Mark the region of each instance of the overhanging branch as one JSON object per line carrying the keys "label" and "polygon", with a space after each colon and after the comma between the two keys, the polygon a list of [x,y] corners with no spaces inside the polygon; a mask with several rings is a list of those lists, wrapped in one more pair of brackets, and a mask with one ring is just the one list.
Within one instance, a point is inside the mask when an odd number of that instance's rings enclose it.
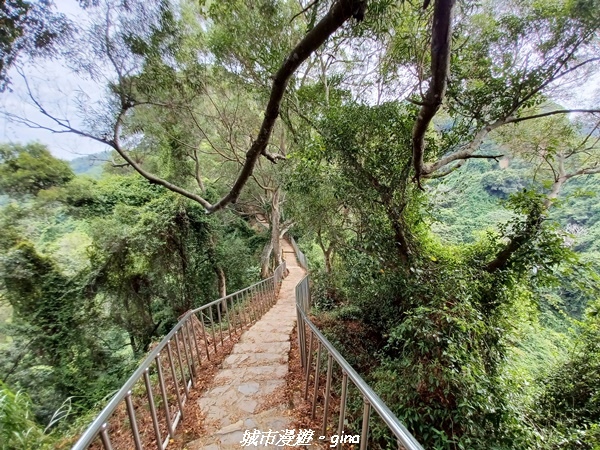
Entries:
{"label": "overhanging branch", "polygon": [[419,186],[424,163],[423,159],[425,134],[429,125],[442,103],[446,91],[450,60],[450,53],[452,34],[452,12],[455,2],[454,0],[436,0],[434,8],[432,31],[431,56],[431,68],[432,76],[430,84],[412,131],[413,163],[415,171],[415,180]]}
{"label": "overhanging branch", "polygon": [[600,109],[565,109],[563,110],[558,110],[527,116],[507,119],[505,122],[507,124],[514,123],[518,123],[523,121],[535,119],[555,115],[561,114],[580,113],[600,113]]}
{"label": "overhanging branch", "polygon": [[468,144],[466,148],[444,156],[434,163],[425,164],[422,169],[422,176],[428,178],[434,178],[434,173],[452,162],[472,158],[474,153],[493,130],[508,124],[513,124],[529,120],[532,120],[554,115],[574,113],[590,113],[588,114],[600,113],[600,109],[564,109],[552,111],[521,117],[508,117],[499,119],[492,123],[486,125],[479,130],[475,135],[472,141]]}
{"label": "overhanging branch", "polygon": [[269,100],[265,112],[264,118],[259,132],[251,147],[246,154],[245,161],[241,170],[229,193],[213,205],[207,208],[207,212],[214,212],[223,208],[229,203],[234,203],[239,196],[243,187],[252,173],[257,160],[265,150],[268,143],[275,123],[280,111],[281,101],[286,89],[288,81],[301,64],[350,18],[354,16],[359,16],[365,7],[366,0],[337,0],[326,15],[312,28],[290,53],[274,77]]}
{"label": "overhanging branch", "polygon": [[[120,143],[121,131],[126,113],[131,109],[142,103],[132,103],[125,100],[120,91],[121,108],[110,134],[99,136],[73,127],[67,119],[60,119],[47,111],[32,93],[26,78],[22,73],[30,97],[40,113],[52,120],[57,128],[42,125],[10,113],[4,113],[5,116],[33,128],[45,129],[55,133],[72,133],[92,139],[113,147],[127,163],[142,176],[151,182],[159,185],[199,203],[210,213],[220,210],[230,203],[235,203],[239,196],[243,187],[251,176],[256,162],[262,155],[273,162],[286,158],[282,155],[268,153],[267,148],[275,123],[280,113],[281,102],[289,80],[303,62],[352,17],[362,21],[368,0],[336,0],[328,12],[304,37],[292,50],[275,75],[273,81],[261,128],[246,155],[240,171],[229,192],[214,205],[202,197],[155,175],[147,171],[130,156],[128,151]],[[122,85],[124,79],[119,66],[112,56],[109,42],[107,42],[107,50],[109,58],[115,69]],[[111,23],[107,18],[107,29]]]}

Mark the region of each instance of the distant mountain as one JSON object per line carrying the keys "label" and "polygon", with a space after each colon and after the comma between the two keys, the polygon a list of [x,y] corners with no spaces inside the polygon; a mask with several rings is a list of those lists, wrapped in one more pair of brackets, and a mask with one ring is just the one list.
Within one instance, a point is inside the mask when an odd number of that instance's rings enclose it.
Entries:
{"label": "distant mountain", "polygon": [[105,161],[109,160],[111,153],[110,151],[104,151],[99,153],[78,157],[68,162],[76,175],[86,175],[95,178],[99,178],[103,171],[104,160]]}

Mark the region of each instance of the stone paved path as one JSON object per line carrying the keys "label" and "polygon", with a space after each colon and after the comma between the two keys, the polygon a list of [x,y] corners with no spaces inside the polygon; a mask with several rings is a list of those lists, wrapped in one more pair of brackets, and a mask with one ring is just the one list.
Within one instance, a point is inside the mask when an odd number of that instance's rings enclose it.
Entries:
{"label": "stone paved path", "polygon": [[225,359],[209,390],[203,394],[198,403],[205,416],[206,437],[188,444],[186,448],[190,450],[214,450],[239,449],[244,430],[252,430],[256,428],[262,431],[286,429],[291,420],[285,404],[266,406],[267,402],[271,403],[274,392],[285,387],[290,347],[290,335],[296,323],[295,298],[295,287],[304,275],[304,271],[298,264],[291,246],[287,241],[282,241],[282,246],[289,273],[282,283],[278,301],[263,317],[248,330],[242,334],[240,341],[235,345],[230,356]]}

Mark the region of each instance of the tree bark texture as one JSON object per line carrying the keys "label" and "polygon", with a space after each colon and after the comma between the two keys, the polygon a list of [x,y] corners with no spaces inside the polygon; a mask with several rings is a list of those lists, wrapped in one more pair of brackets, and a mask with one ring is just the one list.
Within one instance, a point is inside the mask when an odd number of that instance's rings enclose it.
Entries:
{"label": "tree bark texture", "polygon": [[432,31],[431,56],[431,79],[430,84],[412,132],[413,162],[415,173],[415,179],[419,185],[424,163],[424,138],[428,127],[441,105],[446,92],[447,80],[450,64],[450,54],[452,34],[452,12],[456,0],[436,0],[434,8]]}

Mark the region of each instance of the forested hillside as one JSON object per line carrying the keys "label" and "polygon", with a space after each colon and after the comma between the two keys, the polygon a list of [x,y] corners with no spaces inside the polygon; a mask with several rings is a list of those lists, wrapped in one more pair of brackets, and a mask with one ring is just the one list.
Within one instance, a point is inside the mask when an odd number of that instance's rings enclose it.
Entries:
{"label": "forested hillside", "polygon": [[69,161],[69,164],[71,168],[76,175],[87,175],[94,178],[99,178],[103,171],[103,166],[110,160],[111,156],[110,151],[106,151],[98,154],[94,154],[86,156],[80,156]]}
{"label": "forested hillside", "polygon": [[[600,447],[600,205],[600,101],[591,80],[598,76],[600,12],[599,0],[424,1],[350,0],[314,1],[79,1],[81,17],[75,21],[51,3],[18,0],[0,6],[9,33],[2,38],[1,93],[28,99],[32,112],[2,109],[3,118],[21,126],[80,136],[110,147],[110,152],[68,162],[57,160],[43,143],[2,143],[0,152],[0,449],[66,448],[157,341],[189,310],[266,277],[281,261],[280,239],[289,232],[310,260],[315,321],[426,449],[596,449]],[[373,443],[380,448],[396,448],[383,428],[372,425]],[[60,64],[64,79],[44,79],[44,64]],[[361,406],[349,404],[348,428],[357,425]],[[67,78],[92,88],[60,89]],[[60,91],[61,101],[44,96]],[[86,159],[101,162],[88,169]]]}

